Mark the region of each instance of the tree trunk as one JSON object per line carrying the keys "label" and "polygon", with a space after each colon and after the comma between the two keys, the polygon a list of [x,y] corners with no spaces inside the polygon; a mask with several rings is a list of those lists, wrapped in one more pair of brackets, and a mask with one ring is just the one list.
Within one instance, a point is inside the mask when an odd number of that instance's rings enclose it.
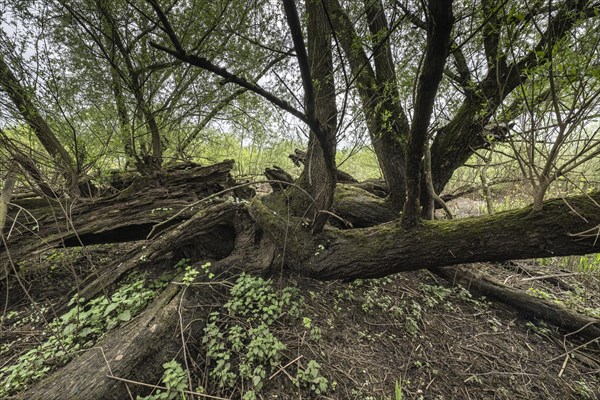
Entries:
{"label": "tree trunk", "polygon": [[72,158],[65,148],[60,142],[46,121],[42,116],[32,100],[33,95],[29,94],[28,90],[24,88],[6,63],[3,56],[0,53],[0,87],[8,96],[14,104],[22,117],[32,129],[40,142],[47,151],[59,165],[62,173],[66,179],[69,190],[76,194],[78,193],[78,174]]}
{"label": "tree trunk", "polygon": [[373,70],[365,51],[359,44],[361,40],[355,32],[353,24],[339,2],[336,0],[328,3],[332,26],[345,53],[353,76],[356,81],[357,90],[362,104],[371,141],[389,191],[388,201],[395,210],[400,211],[405,199],[405,141],[409,131],[409,123],[404,111],[400,105],[394,66],[389,43],[387,22],[381,3],[377,0],[364,1],[369,21],[369,27],[376,43],[375,63],[377,70]]}
{"label": "tree trunk", "polygon": [[0,195],[0,238],[4,239],[4,228],[9,205],[12,194],[13,189],[17,179],[17,173],[15,165],[11,164],[8,171],[7,175],[5,178]]}
{"label": "tree trunk", "polygon": [[[184,326],[194,330],[186,333],[189,341],[198,340],[214,304],[214,291],[223,286],[216,285],[207,291],[203,285],[198,289],[192,286],[183,291],[183,286],[172,283],[154,301],[148,308],[126,325],[111,332],[99,343],[48,377],[17,395],[17,399],[57,400],[62,399],[118,399],[129,398],[129,393],[140,394],[140,386],[126,384],[111,377],[124,378],[145,382],[157,382],[162,374],[161,366],[165,360],[176,358],[182,344],[172,338]],[[210,207],[185,223],[120,260],[80,291],[79,295],[89,299],[97,295],[133,268],[158,262],[166,257],[172,266],[182,257],[198,260],[216,260],[209,269],[220,281],[243,272],[258,273],[267,271],[276,264],[276,249],[259,231],[240,203],[221,203]],[[226,241],[214,234],[220,229],[232,232],[232,236],[228,239],[228,252],[219,254],[214,252],[214,244]],[[195,282],[211,283],[205,273],[201,274]],[[186,304],[185,293],[193,299],[193,304]],[[196,253],[192,255],[188,253],[192,248]],[[212,307],[198,307],[208,303]],[[178,325],[180,312],[182,325]],[[58,313],[67,311],[64,306]]]}
{"label": "tree trunk", "polygon": [[284,248],[282,241],[286,237],[285,253],[288,266],[302,274],[321,280],[365,278],[376,278],[400,272],[425,268],[488,261],[502,261],[511,259],[549,257],[595,253],[600,251],[600,244],[595,241],[600,224],[600,212],[597,204],[600,200],[600,191],[592,194],[545,201],[543,211],[532,213],[530,207],[486,216],[446,221],[424,221],[422,225],[410,230],[404,229],[397,221],[369,228],[342,231],[335,229],[326,230],[323,235],[312,237],[303,229],[288,230],[287,226],[301,226],[301,221],[287,219],[284,214],[274,213],[258,198],[251,203],[250,213],[279,247]]}
{"label": "tree trunk", "polygon": [[452,1],[435,1],[429,1],[428,14],[427,41],[422,69],[419,78],[419,82],[414,109],[413,119],[406,149],[406,201],[403,206],[402,223],[407,229],[416,226],[420,215],[420,197],[422,164],[434,102],[439,84],[441,80],[448,51],[450,35],[454,20],[452,12]]}
{"label": "tree trunk", "polygon": [[[144,178],[131,182],[129,187],[114,195],[92,201],[77,202],[68,206],[48,199],[44,208],[31,211],[37,219],[35,230],[28,225],[19,223],[15,226],[22,230],[20,234],[13,234],[8,244],[12,261],[16,263],[32,254],[54,246],[73,246],[141,240],[145,239],[156,224],[167,221],[160,229],[165,229],[191,217],[206,204],[192,205],[201,199],[230,187],[234,184],[229,174],[234,162],[230,160],[215,165],[172,172],[155,180]],[[4,247],[0,247],[0,277],[5,266],[11,271],[7,253]]]}
{"label": "tree trunk", "polygon": [[337,111],[335,99],[335,89],[333,71],[333,59],[331,51],[331,32],[323,3],[317,0],[306,1],[307,23],[307,46],[305,47],[301,26],[294,1],[284,1],[284,8],[297,55],[304,91],[305,112],[311,129],[308,146],[305,167],[298,181],[299,185],[307,191],[312,198],[308,203],[305,196],[297,195],[292,198],[292,209],[298,215],[305,215],[313,219],[312,230],[316,233],[321,232],[329,217],[328,212],[331,210],[336,183],[336,172],[335,157],[336,153]]}
{"label": "tree trunk", "polygon": [[553,302],[531,296],[520,290],[503,285],[487,275],[471,271],[464,267],[453,268],[446,267],[432,269],[432,271],[454,285],[460,285],[487,298],[507,304],[525,317],[540,319],[547,321],[567,332],[578,332],[579,336],[592,340],[600,337],[600,320],[579,314]]}
{"label": "tree trunk", "polygon": [[[489,122],[505,99],[520,85],[526,82],[528,78],[526,71],[536,67],[545,59],[548,51],[583,18],[581,11],[588,5],[588,1],[576,0],[561,3],[556,12],[552,15],[545,32],[541,33],[539,42],[521,58],[507,66],[505,55],[500,54],[489,67],[487,76],[477,84],[475,90],[470,90],[463,103],[450,122],[438,131],[431,149],[432,153],[432,170],[434,186],[437,193],[441,193],[455,171],[466,163],[476,149],[482,148],[486,143],[483,137],[484,128]],[[496,39],[487,37],[486,44],[488,56],[498,53]],[[485,36],[490,36],[488,31]],[[494,33],[498,35],[498,29]]]}

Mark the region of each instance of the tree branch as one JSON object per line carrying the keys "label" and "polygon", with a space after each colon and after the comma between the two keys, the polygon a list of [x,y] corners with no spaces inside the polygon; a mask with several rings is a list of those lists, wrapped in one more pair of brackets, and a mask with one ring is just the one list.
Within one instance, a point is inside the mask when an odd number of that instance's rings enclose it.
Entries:
{"label": "tree branch", "polygon": [[416,227],[420,211],[421,161],[424,155],[424,148],[428,133],[429,124],[438,87],[442,77],[450,41],[450,33],[452,29],[454,18],[452,14],[452,1],[432,0],[429,4],[429,10],[427,44],[422,70],[419,77],[419,85],[414,107],[413,119],[406,151],[406,184],[407,196],[403,211],[402,222],[405,227]]}

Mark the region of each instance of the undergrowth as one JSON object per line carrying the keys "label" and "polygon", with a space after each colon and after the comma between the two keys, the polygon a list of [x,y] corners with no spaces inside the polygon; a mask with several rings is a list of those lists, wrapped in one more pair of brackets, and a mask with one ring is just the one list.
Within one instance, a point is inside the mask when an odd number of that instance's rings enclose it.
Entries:
{"label": "undergrowth", "polygon": [[47,337],[41,344],[21,355],[15,363],[0,369],[0,397],[5,397],[24,389],[30,384],[46,376],[50,371],[62,366],[72,359],[79,351],[90,348],[108,331],[129,321],[149,303],[166,284],[164,280],[147,281],[146,277],[137,274],[130,277],[109,297],[103,295],[88,301],[82,297],[74,296],[69,303],[70,308],[65,314],[51,322],[46,328],[44,333]]}
{"label": "undergrowth", "polygon": [[[210,363],[209,384],[220,391],[232,393],[236,390],[242,390],[240,394],[244,400],[255,399],[274,371],[284,363],[287,347],[277,334],[276,327],[283,324],[302,326],[311,337],[318,337],[320,331],[307,316],[302,318],[304,299],[295,288],[288,287],[277,291],[271,281],[248,275],[242,274],[230,291],[230,298],[220,311],[213,312],[204,331],[203,343],[206,347],[206,353]],[[294,385],[316,394],[326,393],[331,387],[330,382],[321,374],[321,367],[316,360],[309,360],[304,368],[298,365],[290,375]]]}

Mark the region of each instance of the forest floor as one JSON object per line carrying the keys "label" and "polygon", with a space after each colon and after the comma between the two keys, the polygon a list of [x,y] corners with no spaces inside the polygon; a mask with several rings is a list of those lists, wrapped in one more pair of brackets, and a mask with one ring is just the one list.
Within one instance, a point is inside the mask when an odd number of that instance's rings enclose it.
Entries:
{"label": "forest floor", "polygon": [[[274,276],[270,282],[250,281],[248,277],[230,278],[229,283],[213,276],[213,284],[196,287],[196,291],[214,290],[214,296],[199,298],[192,289],[181,306],[188,309],[208,307],[212,312],[208,325],[196,327],[190,322],[183,335],[174,332],[172,340],[182,342],[187,351],[174,355],[189,371],[188,389],[228,398],[250,398],[271,399],[346,399],[367,400],[400,399],[600,399],[600,346],[597,340],[591,343],[539,321],[524,320],[515,310],[479,297],[463,287],[455,287],[425,269],[375,280],[320,282],[296,276]],[[83,249],[50,250],[38,255],[22,268],[21,280],[12,283],[0,300],[2,319],[0,326],[0,370],[9,367],[28,351],[49,338],[48,322],[53,318],[53,306],[60,304],[81,278],[96,272],[141,244],[141,241],[115,245],[96,245]],[[599,272],[580,274],[530,260],[495,264],[479,264],[471,266],[485,271],[507,285],[517,287],[535,296],[544,297],[597,317],[600,310],[600,277]],[[263,370],[244,371],[260,364],[247,353],[257,343],[252,336],[263,338],[259,347],[272,355]],[[249,334],[244,347],[234,345],[236,328]],[[251,302],[257,314],[235,312],[236,304]],[[250,290],[238,290],[245,285],[263,290],[264,297],[252,297]],[[259,390],[252,391],[251,380],[239,377],[259,375]],[[61,362],[49,358],[42,365],[55,370]],[[221,357],[232,362],[229,370],[220,369],[218,361]],[[152,271],[153,280],[164,271]],[[264,319],[271,311],[275,309],[272,318]]]}

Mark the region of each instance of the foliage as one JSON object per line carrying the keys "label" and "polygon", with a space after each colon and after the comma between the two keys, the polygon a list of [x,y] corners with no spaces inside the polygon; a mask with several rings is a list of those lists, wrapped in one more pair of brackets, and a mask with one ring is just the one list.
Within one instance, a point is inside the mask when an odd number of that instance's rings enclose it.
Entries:
{"label": "foliage", "polygon": [[195,279],[199,274],[199,271],[189,265],[185,267],[185,273],[182,279],[182,282],[185,286],[189,286]]}
{"label": "foliage", "polygon": [[[230,291],[230,299],[223,307],[223,312],[213,312],[209,318],[209,322],[204,331],[203,343],[206,347],[207,355],[211,361],[210,378],[221,389],[233,389],[238,385],[253,389],[245,392],[244,398],[252,399],[263,387],[269,374],[278,366],[283,359],[286,346],[276,335],[276,326],[284,321],[294,322],[300,319],[303,306],[303,299],[294,288],[288,288],[278,291],[273,288],[272,282],[248,275],[242,273]],[[307,388],[315,393],[322,393],[328,390],[329,386],[327,379],[320,374],[320,365],[311,359],[305,369],[300,368],[295,379],[298,386]],[[320,333],[307,317],[302,319],[304,327],[316,338]]]}
{"label": "foliage", "polygon": [[154,298],[165,283],[157,281],[145,286],[146,280],[142,277],[132,277],[118,288],[110,297],[100,296],[86,302],[84,298],[76,296],[68,304],[73,307],[59,318],[51,322],[47,328],[48,337],[43,343],[20,356],[16,362],[9,366],[0,369],[0,377],[4,381],[0,387],[0,396],[6,396],[21,390],[43,377],[55,367],[64,365],[81,350],[92,347],[106,332],[129,321],[138,313]]}
{"label": "foliage", "polygon": [[572,309],[576,311],[594,318],[600,318],[600,308],[596,307],[588,307],[586,304],[586,299],[583,292],[580,288],[575,288],[575,290],[566,292],[565,298],[560,299],[555,295],[546,291],[534,288],[530,288],[526,291],[531,296],[546,300],[564,307]]}
{"label": "foliage", "polygon": [[335,296],[334,309],[340,310],[340,302],[344,300],[361,300],[361,308],[365,313],[380,312],[387,313],[394,319],[404,320],[405,333],[412,338],[417,338],[419,331],[419,324],[425,312],[439,306],[450,312],[455,310],[450,298],[457,298],[463,302],[468,303],[479,309],[485,309],[489,306],[484,299],[475,299],[469,291],[460,285],[450,288],[439,285],[420,284],[420,289],[423,293],[422,301],[401,301],[389,295],[384,287],[393,283],[393,279],[389,277],[369,280],[362,280],[358,279],[349,284],[345,289],[337,291]]}
{"label": "foliage", "polygon": [[321,394],[326,392],[329,388],[329,383],[327,379],[321,375],[320,370],[321,366],[314,360],[309,360],[307,367],[303,370],[299,370],[297,376],[297,383],[301,386],[307,386],[310,390],[316,394]]}
{"label": "foliage", "polygon": [[163,364],[164,373],[161,380],[167,389],[166,391],[158,389],[156,392],[150,395],[143,397],[138,396],[136,400],[167,400],[184,399],[185,397],[183,391],[188,389],[187,375],[183,368],[176,360],[173,360]]}

